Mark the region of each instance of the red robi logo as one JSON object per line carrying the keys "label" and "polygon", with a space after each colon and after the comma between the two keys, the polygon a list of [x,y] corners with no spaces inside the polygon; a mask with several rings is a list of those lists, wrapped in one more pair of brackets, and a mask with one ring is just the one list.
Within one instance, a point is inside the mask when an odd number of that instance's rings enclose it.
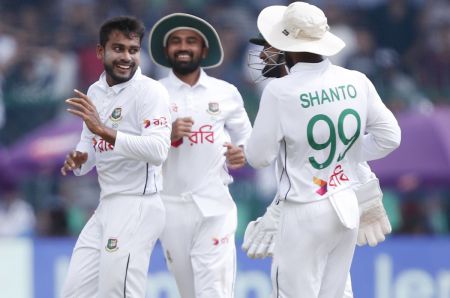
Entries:
{"label": "red robi logo", "polygon": [[227,244],[229,242],[229,238],[230,237],[226,236],[219,239],[220,238],[214,238],[212,239],[214,247],[215,246],[217,246],[221,244]]}
{"label": "red robi logo", "polygon": [[161,117],[150,120],[146,119],[144,121],[144,128],[147,128],[151,126],[151,125],[156,126],[162,126],[167,125],[167,121],[166,117]]}
{"label": "red robi logo", "polygon": [[111,151],[114,149],[114,145],[111,144],[102,138],[101,138],[97,141],[94,137],[92,140],[93,143],[92,144],[95,152],[98,152],[102,153],[104,152]]}

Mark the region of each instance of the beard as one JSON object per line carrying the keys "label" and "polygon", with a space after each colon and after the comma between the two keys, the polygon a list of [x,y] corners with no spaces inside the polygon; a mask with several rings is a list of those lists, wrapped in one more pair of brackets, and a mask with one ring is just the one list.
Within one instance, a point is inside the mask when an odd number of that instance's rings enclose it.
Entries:
{"label": "beard", "polygon": [[[168,56],[168,60],[169,64],[175,73],[182,75],[186,75],[191,73],[197,70],[200,66],[201,62],[201,58],[196,58],[192,57],[192,54],[188,53],[192,58],[192,60],[190,61],[177,61],[176,58],[169,57]],[[182,53],[186,54],[186,52],[177,52],[179,53],[175,53],[175,57],[179,54],[183,54]]]}
{"label": "beard", "polygon": [[128,75],[123,75],[119,74],[114,71],[114,63],[112,64],[108,64],[104,63],[104,68],[107,75],[113,80],[114,84],[118,84],[126,82],[130,80],[134,75],[137,69],[137,67],[135,63],[132,64]]}
{"label": "beard", "polygon": [[281,67],[285,67],[281,65],[275,66],[271,65],[267,65],[263,68],[262,73],[262,75],[267,78],[278,78],[282,77],[282,71]]}
{"label": "beard", "polygon": [[280,52],[276,57],[273,64],[271,64],[272,59],[264,59],[270,62],[264,66],[264,67],[262,71],[262,75],[267,78],[279,78],[285,75],[286,74],[285,67],[285,55]]}
{"label": "beard", "polygon": [[286,62],[286,66],[287,65],[289,69],[293,67],[296,63],[289,54],[286,53],[285,58]]}

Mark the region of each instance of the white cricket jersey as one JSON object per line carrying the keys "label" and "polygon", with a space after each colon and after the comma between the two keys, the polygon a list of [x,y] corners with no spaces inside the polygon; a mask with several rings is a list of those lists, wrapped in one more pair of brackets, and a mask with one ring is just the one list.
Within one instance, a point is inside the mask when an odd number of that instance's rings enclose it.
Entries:
{"label": "white cricket jersey", "polygon": [[236,87],[224,81],[208,76],[202,69],[198,82],[193,86],[188,85],[176,77],[173,72],[160,81],[169,91],[172,122],[181,117],[192,117],[194,121],[191,137],[184,137],[179,143],[173,143],[163,167],[164,179],[164,194],[177,195],[189,192],[195,192],[200,188],[207,186],[211,180],[220,180],[225,184],[229,184],[232,180],[227,171],[224,154],[226,150],[223,144],[230,141],[235,145],[244,145],[251,132],[251,125],[243,104],[242,98]]}
{"label": "white cricket jersey", "polygon": [[160,191],[162,187],[161,164],[166,159],[170,145],[171,122],[167,90],[158,82],[141,74],[139,67],[132,79],[126,82],[109,87],[106,81],[105,72],[101,75],[99,80],[90,86],[87,95],[95,105],[101,120],[106,126],[117,130],[115,145],[109,144],[105,140],[93,134],[84,123],[80,141],[75,149],[82,152],[88,152],[88,161],[79,169],[73,172],[77,175],[82,175],[88,172],[95,166],[97,171],[101,192],[100,199],[114,194],[135,195],[143,195],[150,194]]}
{"label": "white cricket jersey", "polygon": [[300,202],[310,202],[325,198],[338,191],[358,183],[357,168],[359,162],[381,158],[395,149],[400,144],[400,129],[395,118],[382,102],[374,87],[367,77],[359,72],[332,65],[328,59],[318,63],[299,63],[292,67],[290,75],[271,81],[264,90],[252,134],[246,146],[246,158],[253,167],[265,167],[276,158],[278,165],[277,177],[279,181],[278,196],[282,199]]}

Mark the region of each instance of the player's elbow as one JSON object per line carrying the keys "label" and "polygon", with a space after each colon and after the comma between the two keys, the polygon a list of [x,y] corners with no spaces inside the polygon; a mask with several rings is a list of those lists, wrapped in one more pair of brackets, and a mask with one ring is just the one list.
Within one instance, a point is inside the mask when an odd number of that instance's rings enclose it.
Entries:
{"label": "player's elbow", "polygon": [[257,169],[266,167],[270,165],[270,162],[264,160],[260,160],[254,159],[256,160],[249,160],[249,159],[247,160],[249,165],[254,168]]}
{"label": "player's elbow", "polygon": [[269,166],[275,157],[275,156],[267,151],[261,150],[262,148],[259,146],[252,145],[255,143],[248,143],[246,147],[244,147],[245,157],[249,165],[256,169],[265,167]]}
{"label": "player's elbow", "polygon": [[382,157],[384,157],[390,154],[391,153],[400,146],[401,142],[401,135],[400,128],[392,130],[388,133],[387,133],[382,137],[375,140],[377,146],[382,153]]}
{"label": "player's elbow", "polygon": [[152,155],[150,160],[148,160],[150,163],[156,166],[159,166],[167,159],[169,150],[169,146],[164,144],[160,144],[160,145],[155,147]]}
{"label": "player's elbow", "polygon": [[401,135],[399,135],[397,139],[394,141],[393,141],[391,145],[392,145],[393,150],[397,149],[400,146],[401,142]]}
{"label": "player's elbow", "polygon": [[167,155],[162,155],[160,156],[158,157],[160,158],[153,159],[151,163],[156,166],[158,166],[162,165],[165,160],[167,159]]}
{"label": "player's elbow", "polygon": [[254,168],[257,169],[269,166],[271,164],[271,160],[270,160],[266,158],[261,154],[254,154],[247,152],[246,153],[246,159],[249,165]]}
{"label": "player's elbow", "polygon": [[399,126],[397,126],[392,130],[390,138],[388,138],[385,142],[384,146],[388,149],[392,150],[392,151],[396,149],[400,146],[401,142],[401,130]]}

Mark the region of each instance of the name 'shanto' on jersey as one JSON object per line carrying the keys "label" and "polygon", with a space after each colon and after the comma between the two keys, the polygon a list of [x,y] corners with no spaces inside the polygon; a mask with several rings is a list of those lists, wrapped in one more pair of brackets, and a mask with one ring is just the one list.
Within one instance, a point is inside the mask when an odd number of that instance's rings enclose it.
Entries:
{"label": "name 'shanto' on jersey", "polygon": [[314,106],[323,104],[332,103],[336,101],[356,99],[357,95],[357,89],[351,84],[347,85],[343,85],[332,87],[325,89],[317,90],[310,92],[301,93],[299,97],[301,101],[301,106],[304,108],[314,107]]}

